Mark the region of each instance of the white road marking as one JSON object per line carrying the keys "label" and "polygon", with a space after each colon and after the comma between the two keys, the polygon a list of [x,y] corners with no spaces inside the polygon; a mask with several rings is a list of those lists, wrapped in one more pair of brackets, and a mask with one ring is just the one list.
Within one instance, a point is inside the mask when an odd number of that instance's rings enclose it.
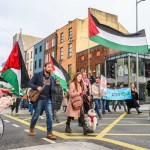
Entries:
{"label": "white road marking", "polygon": [[29,132],[29,130],[27,129],[23,130],[26,132]]}
{"label": "white road marking", "polygon": [[3,120],[8,123],[9,122],[11,122],[7,120]]}
{"label": "white road marking", "polygon": [[44,140],[52,144],[55,144],[56,142],[52,140],[45,138],[41,138]]}
{"label": "white road marking", "polygon": [[15,124],[11,124],[16,127],[21,127]]}

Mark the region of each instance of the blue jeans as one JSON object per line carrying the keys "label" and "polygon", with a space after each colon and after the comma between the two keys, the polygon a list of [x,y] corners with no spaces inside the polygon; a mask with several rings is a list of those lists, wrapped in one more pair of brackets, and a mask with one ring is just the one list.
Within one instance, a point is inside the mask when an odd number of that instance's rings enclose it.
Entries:
{"label": "blue jeans", "polygon": [[45,109],[46,117],[47,131],[48,135],[50,133],[52,133],[52,102],[49,98],[48,100],[38,100],[36,108],[31,120],[30,127],[30,128],[34,128],[38,119],[38,118],[40,115],[43,109],[44,111]]}
{"label": "blue jeans", "polygon": [[108,110],[108,112],[111,112],[109,106],[109,101],[104,99],[102,99],[102,113],[105,114],[105,110]]}
{"label": "blue jeans", "polygon": [[95,110],[99,117],[100,114],[100,110],[101,104],[100,100],[102,99],[96,98],[94,99],[95,105]]}

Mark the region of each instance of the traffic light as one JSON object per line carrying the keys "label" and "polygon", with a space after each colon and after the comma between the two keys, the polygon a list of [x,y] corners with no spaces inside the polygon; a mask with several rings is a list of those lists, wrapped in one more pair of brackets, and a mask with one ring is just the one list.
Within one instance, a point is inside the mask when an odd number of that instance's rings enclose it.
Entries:
{"label": "traffic light", "polygon": [[112,65],[111,68],[111,78],[114,78],[115,80],[115,65]]}

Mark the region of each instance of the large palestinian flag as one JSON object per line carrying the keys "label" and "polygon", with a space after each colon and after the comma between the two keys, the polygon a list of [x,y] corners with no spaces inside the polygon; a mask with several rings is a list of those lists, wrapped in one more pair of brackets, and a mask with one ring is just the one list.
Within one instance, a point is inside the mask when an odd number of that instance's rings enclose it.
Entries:
{"label": "large palestinian flag", "polygon": [[66,70],[51,56],[49,56],[49,60],[52,65],[52,69],[51,73],[54,78],[58,78],[60,82],[60,84],[65,92],[66,91],[68,90],[68,85],[67,87],[68,82],[70,79],[70,77]]}
{"label": "large palestinian flag", "polygon": [[139,53],[148,53],[148,47],[145,32],[145,30],[142,30],[135,33],[129,34],[125,34],[110,27],[106,25],[100,24],[100,22],[89,12],[88,16],[89,22],[89,36],[90,40],[104,46],[111,48],[115,50],[119,50],[128,52]]}
{"label": "large palestinian flag", "polygon": [[23,88],[28,87],[29,77],[26,69],[25,64],[22,57],[18,43],[17,41],[14,45],[14,46],[4,66],[2,70],[2,74],[1,75],[5,81],[6,80],[9,84],[11,84],[13,88],[13,93],[15,93],[19,95],[23,95],[23,91],[20,89]]}

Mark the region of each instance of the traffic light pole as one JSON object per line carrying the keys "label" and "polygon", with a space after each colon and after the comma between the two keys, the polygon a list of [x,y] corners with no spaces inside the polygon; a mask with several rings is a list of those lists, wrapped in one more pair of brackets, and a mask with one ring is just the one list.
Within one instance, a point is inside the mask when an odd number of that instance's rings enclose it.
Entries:
{"label": "traffic light pole", "polygon": [[115,86],[117,86],[117,63],[115,63]]}

